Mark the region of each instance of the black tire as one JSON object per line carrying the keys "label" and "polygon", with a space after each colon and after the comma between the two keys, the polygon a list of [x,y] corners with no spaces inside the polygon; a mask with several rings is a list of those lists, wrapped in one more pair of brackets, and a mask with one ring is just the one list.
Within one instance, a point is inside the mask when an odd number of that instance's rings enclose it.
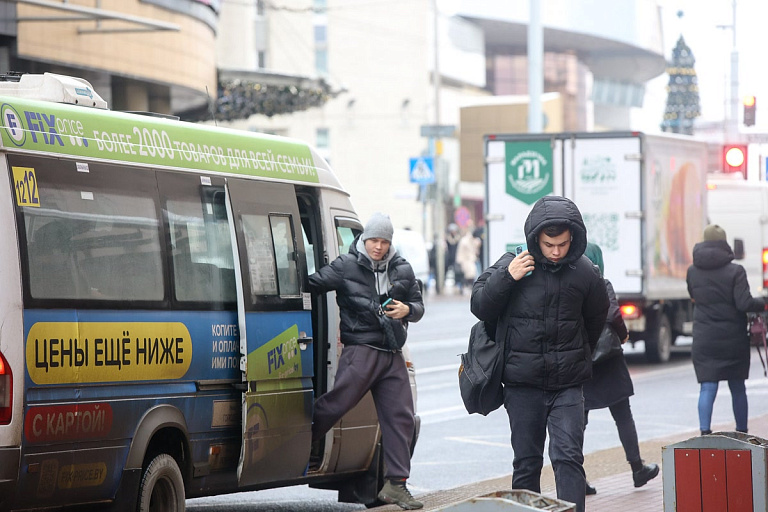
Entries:
{"label": "black tire", "polygon": [[670,322],[668,317],[664,312],[659,312],[654,322],[649,327],[646,332],[645,349],[645,355],[648,362],[655,363],[664,363],[670,360],[671,352],[671,348],[674,340]]}
{"label": "black tire", "polygon": [[173,457],[167,454],[158,454],[149,464],[143,473],[139,493],[138,512],[185,512],[185,493],[183,477],[176,461]]}

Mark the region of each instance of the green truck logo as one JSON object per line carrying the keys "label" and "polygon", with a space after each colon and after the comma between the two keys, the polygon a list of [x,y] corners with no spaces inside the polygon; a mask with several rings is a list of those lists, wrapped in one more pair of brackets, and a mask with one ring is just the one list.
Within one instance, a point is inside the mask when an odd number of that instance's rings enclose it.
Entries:
{"label": "green truck logo", "polygon": [[598,185],[615,184],[617,179],[617,172],[615,163],[607,156],[600,155],[584,158],[580,169],[580,175],[581,179],[584,184],[594,184]]}
{"label": "green truck logo", "polygon": [[532,204],[542,197],[553,192],[553,179],[552,150],[549,141],[535,141],[531,142],[507,142],[505,147],[506,155],[505,163],[506,169],[506,193],[527,204]]}

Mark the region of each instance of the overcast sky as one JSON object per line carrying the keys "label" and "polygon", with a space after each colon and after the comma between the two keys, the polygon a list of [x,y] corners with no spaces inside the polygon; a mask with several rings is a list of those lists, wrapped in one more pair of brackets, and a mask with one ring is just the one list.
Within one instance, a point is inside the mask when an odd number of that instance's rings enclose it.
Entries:
{"label": "overcast sky", "polygon": [[[662,21],[664,28],[665,57],[670,60],[672,56],[672,50],[681,34],[692,51],[696,60],[695,67],[699,81],[702,110],[702,120],[711,121],[723,120],[727,96],[730,91],[729,79],[731,54],[733,49],[733,31],[729,28],[718,28],[718,25],[732,25],[733,0],[658,0],[662,7]],[[736,11],[736,40],[739,59],[739,116],[742,109],[742,98],[746,95],[755,95],[757,99],[756,128],[768,132],[768,43],[768,0],[737,0]],[[663,115],[668,77],[664,74],[647,85],[644,107],[635,120],[638,125],[633,128],[649,131],[657,131]],[[682,19],[677,17],[677,11],[683,11]]]}

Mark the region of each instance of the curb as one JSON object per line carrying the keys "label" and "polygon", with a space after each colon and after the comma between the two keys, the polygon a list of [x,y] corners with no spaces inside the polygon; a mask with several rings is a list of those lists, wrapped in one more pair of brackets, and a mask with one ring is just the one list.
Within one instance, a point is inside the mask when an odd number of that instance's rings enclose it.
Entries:
{"label": "curb", "polygon": [[[588,480],[598,489],[598,494],[586,498],[586,509],[592,512],[614,512],[618,510],[630,510],[634,512],[659,512],[663,510],[662,447],[699,436],[697,429],[645,441],[639,443],[641,452],[646,462],[658,464],[661,469],[660,474],[643,487],[635,488],[633,483],[632,474],[621,446],[586,454],[584,465]],[[512,474],[495,478],[471,483],[451,489],[434,491],[415,496],[424,503],[423,511],[439,510],[447,505],[481,495],[489,494],[497,491],[511,489]],[[555,498],[555,489],[554,474],[550,464],[542,469],[541,483],[542,495]],[[750,431],[760,435],[768,434],[768,414],[749,419]],[[370,509],[382,512],[396,512],[402,510],[394,504]],[[728,430],[733,423],[713,425],[713,430]]]}

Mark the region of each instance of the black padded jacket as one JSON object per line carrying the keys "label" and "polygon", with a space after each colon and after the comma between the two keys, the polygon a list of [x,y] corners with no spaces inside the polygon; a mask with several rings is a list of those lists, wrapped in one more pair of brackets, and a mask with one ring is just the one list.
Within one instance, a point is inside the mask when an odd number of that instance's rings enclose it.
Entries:
{"label": "black padded jacket", "polygon": [[[484,271],[472,287],[471,310],[478,319],[496,323],[495,340],[504,342],[505,364],[503,381],[505,385],[529,386],[547,390],[558,390],[582,384],[591,377],[591,355],[605,323],[609,304],[606,287],[598,269],[583,254],[587,244],[586,231],[580,212],[571,201],[557,196],[546,196],[535,204],[525,223],[525,231],[528,247],[536,262],[536,267],[532,274],[516,282],[506,269],[515,255],[507,252],[493,265]],[[544,258],[538,245],[538,233],[549,225],[565,223],[569,226],[573,237],[567,256],[558,264],[553,264]]]}
{"label": "black padded jacket", "polygon": [[340,340],[345,345],[365,344],[387,349],[378,315],[383,294],[408,304],[411,313],[403,319],[405,323],[419,321],[425,312],[420,288],[411,266],[404,258],[396,253],[390,260],[386,268],[390,283],[389,290],[377,290],[373,267],[370,260],[356,249],[358,237],[351,245],[348,253],[340,256],[329,264],[321,268],[309,277],[310,288],[313,293],[322,293],[335,290],[337,303],[340,310]]}

